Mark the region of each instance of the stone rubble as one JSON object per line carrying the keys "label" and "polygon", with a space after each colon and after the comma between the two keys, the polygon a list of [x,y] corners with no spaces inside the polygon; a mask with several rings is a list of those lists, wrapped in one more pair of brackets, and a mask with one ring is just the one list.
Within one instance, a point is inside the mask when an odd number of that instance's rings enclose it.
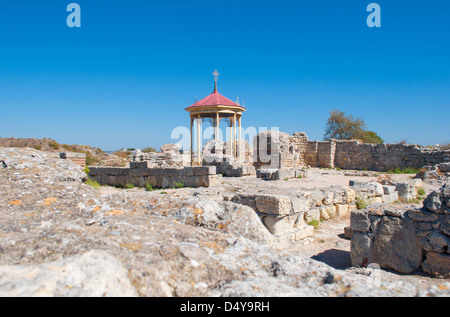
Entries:
{"label": "stone rubble", "polygon": [[[423,290],[407,282],[375,281],[371,275],[350,270],[337,270],[321,262],[291,254],[267,229],[251,206],[225,201],[220,188],[197,188],[178,190],[171,189],[148,192],[141,190],[121,190],[119,194],[104,195],[82,182],[86,177],[80,166],[68,160],[62,160],[32,149],[0,148],[0,296],[144,296],[159,297],[182,296],[420,296],[450,296],[450,282]],[[278,216],[287,216],[312,207],[335,206],[351,204],[355,197],[354,191],[349,188],[336,188],[303,196],[293,200],[269,198],[254,199],[255,205],[263,211],[268,211],[268,205],[278,206]],[[445,210],[434,200],[429,203],[439,210]],[[437,249],[439,242],[428,241],[433,249]],[[432,213],[445,218],[445,213]],[[348,213],[349,206],[340,212]]]}

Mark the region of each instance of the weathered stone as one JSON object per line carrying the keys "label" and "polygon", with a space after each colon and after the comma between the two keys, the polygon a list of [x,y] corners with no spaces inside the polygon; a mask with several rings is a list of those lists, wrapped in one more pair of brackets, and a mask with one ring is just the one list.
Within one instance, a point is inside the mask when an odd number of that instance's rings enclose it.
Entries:
{"label": "weathered stone", "polygon": [[424,201],[424,206],[429,210],[436,213],[442,213],[444,212],[441,200],[440,199],[440,192],[438,191],[433,191]]}
{"label": "weathered stone", "polygon": [[257,211],[261,213],[281,215],[288,215],[292,213],[292,205],[291,200],[288,196],[274,195],[257,195],[255,198],[255,203]]}
{"label": "weathered stone", "polygon": [[439,216],[436,214],[432,212],[430,212],[424,209],[419,209],[421,210],[409,210],[407,211],[407,215],[412,219],[416,221],[425,222],[431,222],[439,220]]}
{"label": "weathered stone", "polygon": [[450,239],[450,237],[446,235],[439,231],[432,231],[427,235],[421,238],[420,242],[422,246],[425,251],[444,253],[449,251]]}
{"label": "weathered stone", "polygon": [[383,268],[390,268],[402,273],[412,273],[420,267],[423,255],[421,246],[415,235],[414,227],[411,220],[385,216],[379,224],[377,234],[374,238],[373,247],[371,254],[371,259],[372,263],[376,263]]}
{"label": "weathered stone", "polygon": [[314,233],[314,227],[309,225],[306,225],[298,227],[294,234],[293,239],[295,241],[303,240],[304,239],[313,235]]}
{"label": "weathered stone", "polygon": [[360,210],[356,210],[351,212],[351,219],[350,217],[352,231],[366,232],[369,231],[370,227],[370,222],[368,214],[365,212]]}
{"label": "weathered stone", "polygon": [[344,229],[344,235],[345,239],[349,239],[349,240],[351,239],[353,234],[353,229],[352,231],[351,226],[346,226]]}
{"label": "weathered stone", "polygon": [[280,217],[278,217],[269,215],[264,217],[264,221],[263,219],[264,224],[271,233],[275,235],[279,235],[287,233],[292,232],[294,228],[294,224],[295,224],[297,220],[297,216],[295,215]]}
{"label": "weathered stone", "polygon": [[137,292],[128,278],[128,272],[118,260],[105,251],[94,250],[86,253],[80,256],[75,256],[49,263],[29,265],[0,266],[0,293],[2,296],[19,297],[50,297],[132,297],[137,296]]}
{"label": "weathered stone", "polygon": [[334,198],[334,192],[331,190],[324,190],[323,193],[324,195],[323,204],[328,205],[329,205],[333,204]]}
{"label": "weathered stone", "polygon": [[414,191],[415,190],[413,186],[408,182],[398,182],[393,184],[395,186],[398,193],[399,199],[406,202],[414,198],[415,198]]}
{"label": "weathered stone", "polygon": [[304,216],[305,218],[306,223],[308,223],[308,224],[313,221],[315,221],[319,222],[320,220],[320,211],[318,208],[314,208],[316,209],[313,209],[306,211]]}
{"label": "weathered stone", "polygon": [[369,182],[371,183],[362,184],[354,186],[353,185],[353,190],[356,192],[356,196],[360,197],[369,198],[376,197],[380,197],[385,193],[381,184],[376,182]]}
{"label": "weathered stone", "polygon": [[365,266],[369,263],[372,263],[371,259],[372,247],[373,241],[369,238],[368,233],[355,231],[352,235],[351,242],[351,258],[353,266]]}
{"label": "weathered stone", "polygon": [[433,252],[427,252],[426,256],[426,260],[422,263],[422,267],[423,271],[428,273],[432,275],[448,278],[450,277],[450,255],[441,253]]}
{"label": "weathered stone", "polygon": [[311,197],[312,205],[317,207],[322,205],[325,198],[324,193],[320,190],[316,190],[311,193]]}
{"label": "weathered stone", "polygon": [[340,204],[336,205],[336,212],[338,217],[344,217],[349,215],[349,205],[343,205]]}

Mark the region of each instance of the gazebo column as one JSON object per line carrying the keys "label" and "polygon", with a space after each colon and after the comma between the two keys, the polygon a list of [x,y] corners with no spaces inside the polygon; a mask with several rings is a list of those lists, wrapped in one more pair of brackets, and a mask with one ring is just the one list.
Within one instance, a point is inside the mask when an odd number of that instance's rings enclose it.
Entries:
{"label": "gazebo column", "polygon": [[234,158],[237,158],[237,150],[236,133],[236,113],[234,113],[233,118],[234,125],[233,128],[233,154]]}
{"label": "gazebo column", "polygon": [[219,112],[217,112],[216,115],[216,123],[215,127],[216,131],[215,136],[215,140],[218,141],[219,139],[219,131],[220,119]]}
{"label": "gazebo column", "polygon": [[238,158],[241,159],[242,159],[242,148],[243,144],[241,136],[241,116],[239,116],[238,121],[239,126],[238,145]]}
{"label": "gazebo column", "polygon": [[197,154],[197,161],[201,166],[201,146],[202,148],[201,139],[201,117],[199,113],[197,120],[197,147],[198,145]]}
{"label": "gazebo column", "polygon": [[193,143],[193,123],[194,119],[191,115],[190,117],[190,140],[191,144],[190,149],[191,163],[191,167],[193,164],[194,160]]}
{"label": "gazebo column", "polygon": [[229,117],[230,123],[230,136],[229,140],[230,146],[230,152],[229,154],[231,158],[234,156],[233,153],[233,134],[232,136],[233,121],[232,117]]}

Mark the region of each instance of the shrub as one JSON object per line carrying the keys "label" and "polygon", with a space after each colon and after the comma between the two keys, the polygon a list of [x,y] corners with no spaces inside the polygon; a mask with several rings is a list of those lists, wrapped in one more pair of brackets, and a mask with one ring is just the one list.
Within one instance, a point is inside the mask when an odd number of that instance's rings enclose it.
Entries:
{"label": "shrub", "polygon": [[143,149],[142,152],[147,153],[153,152],[157,152],[155,148],[151,147],[147,147]]}
{"label": "shrub", "polygon": [[418,187],[417,194],[421,196],[425,196],[426,194],[426,192],[424,188],[422,187],[420,187],[419,189]]}
{"label": "shrub", "polygon": [[356,200],[356,205],[358,209],[363,209],[368,208],[366,207],[370,204],[367,201],[360,197],[357,197]]}
{"label": "shrub", "polygon": [[127,183],[125,186],[126,189],[131,189],[136,187],[133,185],[133,184]]}
{"label": "shrub", "polygon": [[85,183],[85,184],[93,187],[97,189],[99,189],[101,186],[98,182],[90,178],[88,178]]}
{"label": "shrub", "polygon": [[48,144],[49,147],[53,149],[57,150],[61,147],[60,146],[56,141],[49,141]]}
{"label": "shrub", "polygon": [[149,183],[147,183],[145,188],[146,188],[147,191],[153,191],[153,188],[151,184]]}
{"label": "shrub", "polygon": [[320,222],[316,219],[314,219],[310,221],[309,220],[308,225],[315,227],[313,228],[316,229],[320,226]]}
{"label": "shrub", "polygon": [[62,147],[68,151],[75,152],[75,149],[71,146],[66,144],[62,144]]}
{"label": "shrub", "polygon": [[177,181],[176,180],[173,184],[173,188],[175,189],[184,188],[184,182],[181,180]]}
{"label": "shrub", "polygon": [[388,171],[388,173],[393,174],[417,174],[419,171],[419,169],[411,167],[404,167],[402,168],[398,167]]}
{"label": "shrub", "polygon": [[303,178],[303,175],[300,175],[296,178],[301,179]]}
{"label": "shrub", "polygon": [[86,174],[88,177],[89,175],[90,170],[88,166],[86,165],[84,169],[83,170]]}
{"label": "shrub", "polygon": [[40,144],[36,144],[34,147],[34,149],[39,150],[43,149],[42,148],[42,145]]}

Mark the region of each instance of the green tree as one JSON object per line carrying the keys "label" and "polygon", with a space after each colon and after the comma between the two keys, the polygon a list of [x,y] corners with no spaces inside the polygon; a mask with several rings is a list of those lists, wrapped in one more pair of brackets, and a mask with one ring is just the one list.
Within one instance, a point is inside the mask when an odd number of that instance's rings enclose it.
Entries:
{"label": "green tree", "polygon": [[366,143],[382,143],[384,142],[375,132],[366,130],[366,126],[365,122],[361,118],[350,115],[346,115],[346,113],[337,109],[335,109],[330,112],[330,116],[327,121],[325,133],[324,140],[329,140],[333,139],[342,140],[348,140],[359,139]]}
{"label": "green tree", "polygon": [[142,152],[146,153],[153,152],[157,152],[155,148],[151,147],[147,147],[143,149]]}

